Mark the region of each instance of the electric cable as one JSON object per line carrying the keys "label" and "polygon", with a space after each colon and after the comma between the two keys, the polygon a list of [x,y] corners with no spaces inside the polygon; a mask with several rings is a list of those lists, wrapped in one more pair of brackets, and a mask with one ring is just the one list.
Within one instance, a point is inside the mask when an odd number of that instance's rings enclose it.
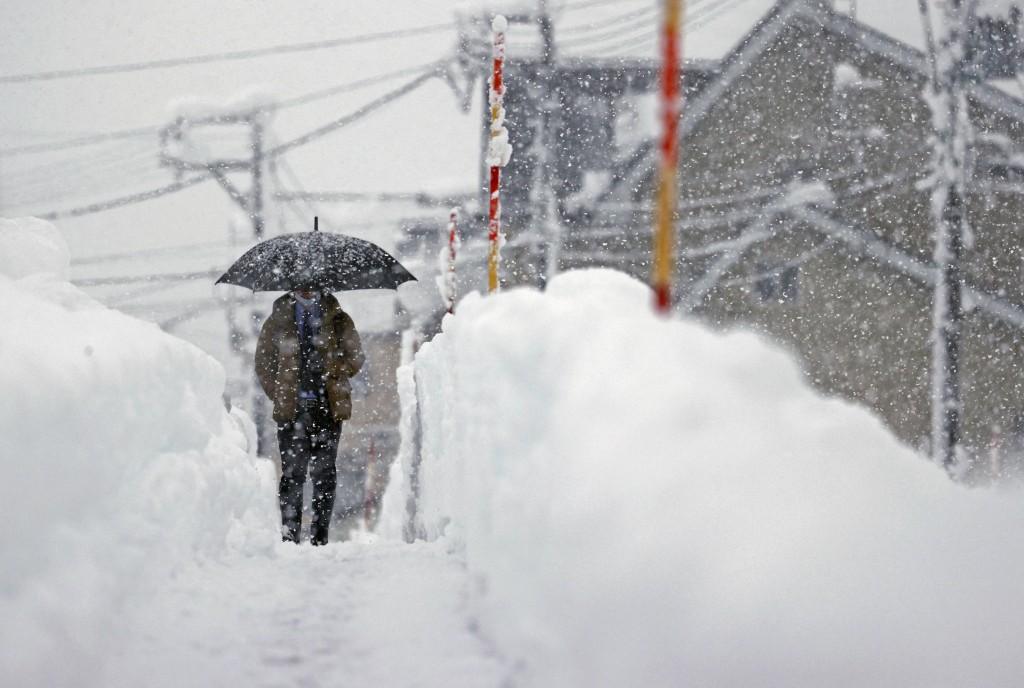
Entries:
{"label": "electric cable", "polygon": [[104,133],[87,135],[58,141],[16,146],[0,150],[0,157],[7,157],[29,153],[35,153],[62,150],[68,148],[85,146],[117,139],[132,138],[157,134],[162,127],[156,126],[149,126]]}
{"label": "electric cable", "polygon": [[156,69],[207,64],[218,62],[243,60],[271,55],[288,54],[416,36],[445,31],[456,28],[456,23],[449,22],[441,24],[426,25],[413,28],[373,33],[305,43],[284,45],[220,53],[101,66],[9,75],[0,75],[0,84],[8,84],[110,74],[134,72]]}
{"label": "electric cable", "polygon": [[118,309],[124,309],[134,307],[139,307],[139,304],[134,303],[136,299],[163,292],[181,285],[178,281],[168,281],[148,284],[142,286],[134,289],[126,289],[105,298],[104,303],[107,307]]}
{"label": "electric cable", "polygon": [[[166,176],[166,171],[159,165],[159,161],[152,149],[136,152],[127,156],[112,156],[95,162],[84,160],[65,161],[32,168],[4,178],[3,184],[6,198],[5,206],[25,206],[48,201],[118,189]],[[116,177],[111,175],[110,171],[117,171]]]}
{"label": "electric cable", "polygon": [[426,81],[437,76],[437,73],[432,70],[428,70],[400,87],[383,95],[358,109],[313,131],[277,146],[263,154],[267,157],[277,156],[310,142],[360,119],[383,106],[423,85]]}
{"label": "electric cable", "polygon": [[198,271],[138,275],[136,276],[114,276],[90,278],[73,279],[71,283],[81,287],[87,287],[144,283],[167,281],[179,281],[215,277],[220,277],[222,270],[204,270]]}
{"label": "electric cable", "polygon": [[599,49],[603,57],[622,57],[614,54],[626,50],[638,45],[642,45],[657,38],[659,31],[659,27],[654,24],[640,31],[620,40],[613,42],[605,42],[598,44],[591,44],[577,50],[576,55],[586,55]]}
{"label": "electric cable", "polygon": [[282,100],[275,104],[277,108],[282,109],[301,105],[342,93],[356,90],[399,77],[420,73],[430,70],[435,70],[444,63],[444,59],[413,67],[402,69],[344,84],[305,95]]}
{"label": "electric cable", "polygon": [[[692,16],[687,16],[683,24],[684,35],[690,35],[691,32],[704,26],[728,11],[750,0],[712,0],[700,3],[699,8],[695,10]],[[652,24],[644,34],[636,34],[614,43],[606,42],[600,45],[586,46],[591,49],[600,49],[602,53],[626,51],[642,46],[650,42],[653,48],[659,34],[660,25]],[[576,52],[586,54],[588,50],[584,49]],[[559,45],[568,45],[567,41]]]}
{"label": "electric cable", "polygon": [[605,41],[618,39],[627,32],[638,29],[655,28],[658,19],[644,15],[629,21],[619,23],[585,35],[572,37],[568,39],[558,41],[557,47],[570,49],[582,45],[590,46],[599,44]]}
{"label": "electric cable", "polygon": [[[403,85],[383,95],[352,112],[319,128],[264,152],[263,157],[268,158],[276,157],[359,120],[396,99],[414,90],[436,76],[436,72],[428,71]],[[209,180],[215,177],[212,172],[199,172],[196,176],[179,180],[174,183],[146,191],[66,210],[50,211],[36,216],[49,220],[91,214],[148,200],[170,194]]]}
{"label": "electric cable", "polygon": [[[48,152],[93,145],[114,140],[156,135],[168,125],[152,125],[148,126],[88,135],[60,141],[29,144],[0,149],[0,158],[4,158],[31,153]],[[337,94],[353,91],[387,81],[395,78],[436,68],[445,62],[443,58],[417,66],[394,71],[345,83],[319,91],[286,99],[269,104],[268,108],[285,109],[305,104]]]}
{"label": "electric cable", "polygon": [[[305,196],[303,186],[297,176],[286,157],[282,156],[276,158],[282,171],[290,178],[293,188],[304,194],[303,198],[299,199],[306,207],[311,216],[316,216],[316,209],[311,199]],[[279,184],[279,189],[284,189],[284,184]]]}
{"label": "electric cable", "polygon": [[39,219],[52,220],[80,216],[104,211],[149,200],[171,194],[210,180],[214,177],[209,173],[203,173],[189,178],[180,180],[168,185],[142,192],[105,201],[61,211],[51,211],[36,215]]}
{"label": "electric cable", "polygon": [[655,13],[658,9],[658,5],[651,5],[638,11],[634,10],[601,20],[564,28],[558,26],[558,36],[573,36],[574,39],[582,34],[586,34],[595,31],[606,30],[611,27],[621,26],[623,22],[627,22],[637,18],[645,18],[649,15]]}
{"label": "electric cable", "polygon": [[623,0],[585,0],[580,2],[571,2],[567,3],[560,8],[560,12],[564,13],[568,12],[572,12],[593,7],[614,4],[621,5]]}
{"label": "electric cable", "polygon": [[745,4],[750,0],[721,0],[714,2],[709,7],[703,7],[684,23],[684,28],[698,28],[721,16],[725,13],[741,5]]}
{"label": "electric cable", "polygon": [[156,151],[147,144],[140,147],[110,149],[91,154],[64,158],[30,166],[9,163],[1,170],[4,188],[8,190],[13,187],[33,187],[41,184],[50,186],[63,185],[86,174],[94,174],[99,171],[148,158],[156,168],[160,162]]}
{"label": "electric cable", "polygon": [[172,255],[183,252],[193,252],[197,250],[210,250],[215,249],[226,250],[233,246],[229,243],[219,241],[217,242],[209,242],[195,243],[179,246],[163,247],[145,250],[111,254],[104,254],[75,259],[71,260],[71,267],[75,268],[87,265],[99,264],[141,258],[174,256]]}

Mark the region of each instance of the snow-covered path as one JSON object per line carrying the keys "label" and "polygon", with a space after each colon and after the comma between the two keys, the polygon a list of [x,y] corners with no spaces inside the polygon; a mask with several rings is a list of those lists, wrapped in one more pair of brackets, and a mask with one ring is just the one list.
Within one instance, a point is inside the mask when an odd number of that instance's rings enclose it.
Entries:
{"label": "snow-covered path", "polygon": [[501,685],[507,672],[502,660],[475,631],[467,602],[468,577],[458,558],[447,554],[442,543],[348,542],[317,548],[282,544],[271,557],[239,558],[193,567],[178,575],[160,594],[131,610],[125,621],[125,638],[107,664],[108,675],[96,684],[108,686],[224,687],[335,686],[435,686],[477,688]]}

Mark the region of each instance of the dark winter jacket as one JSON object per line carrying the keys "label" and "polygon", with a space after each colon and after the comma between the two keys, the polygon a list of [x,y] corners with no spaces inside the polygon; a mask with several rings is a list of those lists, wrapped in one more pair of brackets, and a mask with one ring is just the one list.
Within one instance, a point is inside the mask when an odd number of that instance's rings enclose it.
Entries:
{"label": "dark winter jacket", "polygon": [[[300,365],[300,348],[299,333],[295,318],[295,297],[289,293],[274,301],[272,313],[263,326],[258,339],[255,357],[256,374],[262,387],[274,404],[273,419],[278,422],[294,421],[297,416],[298,408]],[[333,417],[338,421],[347,420],[352,416],[352,404],[349,378],[357,374],[365,361],[359,337],[351,317],[343,311],[335,297],[329,293],[320,296],[321,324],[314,344],[324,363],[323,377]]]}

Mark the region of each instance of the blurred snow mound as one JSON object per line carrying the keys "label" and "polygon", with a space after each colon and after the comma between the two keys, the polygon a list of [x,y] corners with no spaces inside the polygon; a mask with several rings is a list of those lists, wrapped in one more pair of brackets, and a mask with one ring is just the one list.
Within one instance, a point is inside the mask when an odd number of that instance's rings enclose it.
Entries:
{"label": "blurred snow mound", "polygon": [[[524,685],[553,686],[821,686],[1020,685],[1016,640],[1024,631],[1024,595],[1018,581],[1024,562],[1018,534],[1024,526],[1024,503],[1019,492],[968,490],[951,483],[939,468],[898,443],[866,410],[812,392],[789,357],[752,333],[717,334],[695,323],[656,316],[647,286],[611,270],[590,270],[560,274],[543,293],[525,287],[487,296],[469,295],[400,375],[403,411],[418,411],[419,427],[403,419],[403,447],[385,498],[381,533],[402,537],[409,503],[419,491],[412,531],[463,552],[479,585],[481,625],[509,657],[524,661]],[[413,472],[417,435],[422,464]]]}

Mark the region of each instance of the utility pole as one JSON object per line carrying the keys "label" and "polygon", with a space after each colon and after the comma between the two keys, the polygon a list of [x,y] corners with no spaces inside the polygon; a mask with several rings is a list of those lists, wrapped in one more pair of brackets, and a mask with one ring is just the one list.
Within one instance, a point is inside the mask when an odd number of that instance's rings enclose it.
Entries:
{"label": "utility pole", "polygon": [[[952,476],[956,477],[961,456],[961,423],[962,411],[961,352],[963,319],[961,266],[966,224],[964,203],[970,167],[969,155],[971,131],[966,96],[966,35],[974,13],[960,0],[918,0],[929,44],[932,76],[926,97],[936,124],[932,200],[935,223],[933,253],[936,275],[933,298],[932,373],[932,419],[931,438],[933,458]],[[938,24],[933,26],[931,16],[937,16]]]}
{"label": "utility pole", "polygon": [[[182,117],[161,131],[161,163],[172,168],[179,174],[190,171],[207,171],[249,217],[254,239],[257,243],[265,237],[264,188],[264,166],[266,162],[266,126],[267,108],[258,107],[248,111],[219,115],[192,120]],[[189,159],[186,155],[189,134],[194,128],[212,125],[249,126],[251,155],[245,158],[225,158],[202,160]],[[266,313],[254,304],[249,312],[249,327],[234,328],[232,313],[228,314],[233,349],[243,358],[243,367],[251,362],[250,348],[253,352]],[[258,433],[258,454],[266,455],[268,427],[267,401],[252,369],[250,384],[251,414]],[[248,172],[251,181],[248,192],[243,192],[227,177],[228,172]]]}
{"label": "utility pole", "polygon": [[264,233],[264,216],[263,212],[264,200],[263,184],[264,146],[264,123],[259,111],[254,111],[251,122],[252,142],[252,149],[253,153],[251,168],[252,180],[250,205],[254,236],[258,242],[263,239]]}
{"label": "utility pole", "polygon": [[[559,98],[555,66],[556,53],[553,22],[549,13],[548,0],[538,0],[538,24],[542,41],[542,50],[538,80],[543,91],[539,99],[539,128],[534,145],[538,148],[536,157],[538,170],[532,205],[534,209],[531,253],[543,266],[537,272],[538,283],[543,286],[557,273],[562,239],[556,203],[554,166],[556,161],[553,152],[555,148],[555,116],[559,109]],[[542,256],[536,243],[536,237],[543,237],[545,252]]]}
{"label": "utility pole", "polygon": [[652,286],[655,293],[655,308],[657,312],[667,315],[670,311],[672,299],[672,283],[676,268],[674,251],[675,245],[676,200],[678,190],[678,130],[682,104],[680,87],[681,39],[681,25],[683,17],[683,0],[664,0],[664,10],[661,31],[661,112],[662,126],[657,184],[655,196],[655,213]]}
{"label": "utility pole", "polygon": [[[264,177],[263,173],[264,159],[264,124],[262,114],[259,110],[253,112],[253,117],[251,121],[252,147],[253,152],[251,170],[252,179],[251,188],[251,217],[254,237],[257,242],[262,240],[264,235]],[[253,421],[257,429],[257,455],[266,455],[268,429],[269,425],[266,398],[256,376],[254,364],[252,375],[252,383],[251,397]],[[250,313],[252,328],[253,351],[266,315],[254,301]]]}

